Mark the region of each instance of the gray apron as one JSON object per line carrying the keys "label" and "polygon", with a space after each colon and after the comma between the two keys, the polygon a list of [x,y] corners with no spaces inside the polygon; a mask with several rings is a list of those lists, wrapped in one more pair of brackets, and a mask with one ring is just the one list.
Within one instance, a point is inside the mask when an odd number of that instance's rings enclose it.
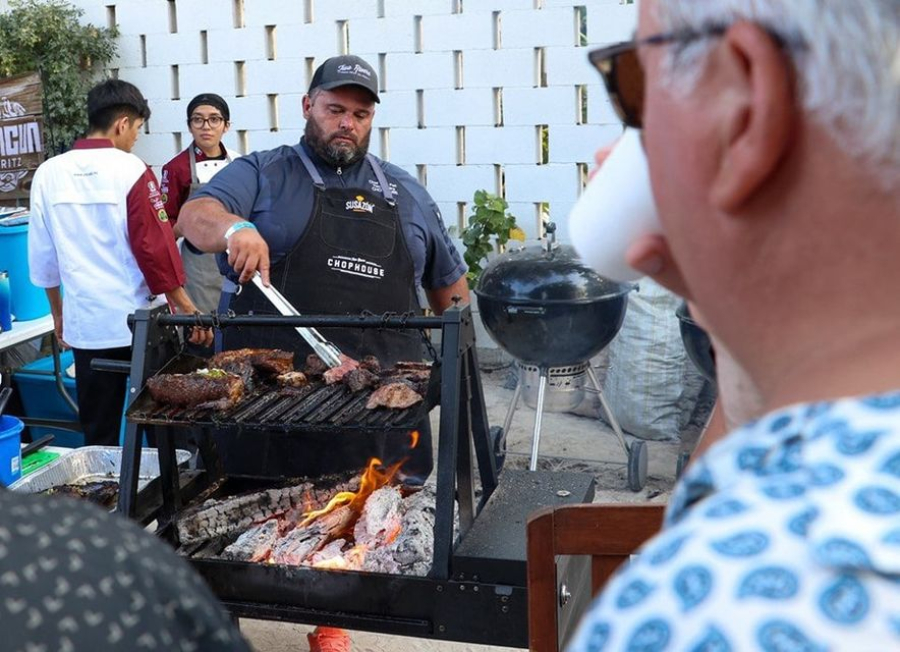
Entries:
{"label": "gray apron", "polygon": [[[215,254],[208,254],[200,251],[194,247],[185,239],[182,244],[181,251],[186,280],[185,289],[201,313],[213,313],[217,310],[220,298],[223,279],[218,267]],[[207,181],[198,179],[193,142],[189,149],[191,177],[190,196]],[[226,161],[231,163],[231,157],[226,153]]]}

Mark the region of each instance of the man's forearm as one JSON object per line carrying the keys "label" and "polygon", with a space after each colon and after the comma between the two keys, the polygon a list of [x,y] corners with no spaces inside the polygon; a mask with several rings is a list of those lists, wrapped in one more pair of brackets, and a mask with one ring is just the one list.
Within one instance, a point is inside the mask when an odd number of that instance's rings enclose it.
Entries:
{"label": "man's forearm", "polygon": [[166,292],[165,295],[170,307],[174,313],[181,314],[192,314],[197,311],[196,306],[190,298],[184,287],[178,287],[173,290]]}
{"label": "man's forearm", "polygon": [[181,209],[178,221],[182,235],[195,247],[206,252],[223,252],[227,245],[223,235],[231,225],[242,220],[242,218],[228,212],[218,200],[207,197],[201,197],[187,202]]}
{"label": "man's forearm", "polygon": [[453,304],[453,296],[459,296],[462,304],[470,302],[468,283],[466,276],[464,275],[454,283],[447,287],[430,290],[426,290],[426,294],[430,307],[436,315],[440,315],[449,307]]}
{"label": "man's forearm", "polygon": [[56,320],[62,317],[62,302],[60,289],[58,285],[57,287],[45,288],[45,292],[47,296],[50,306],[51,314]]}

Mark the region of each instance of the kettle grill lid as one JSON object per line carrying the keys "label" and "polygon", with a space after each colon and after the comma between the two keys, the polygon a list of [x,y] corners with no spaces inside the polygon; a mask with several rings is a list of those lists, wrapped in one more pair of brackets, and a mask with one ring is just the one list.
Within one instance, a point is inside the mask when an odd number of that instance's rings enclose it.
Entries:
{"label": "kettle grill lid", "polygon": [[634,288],[633,284],[619,283],[601,276],[585,265],[571,245],[555,245],[549,249],[542,245],[534,245],[510,250],[493,260],[482,273],[475,291],[478,297],[522,304],[571,303],[586,303],[622,295]]}

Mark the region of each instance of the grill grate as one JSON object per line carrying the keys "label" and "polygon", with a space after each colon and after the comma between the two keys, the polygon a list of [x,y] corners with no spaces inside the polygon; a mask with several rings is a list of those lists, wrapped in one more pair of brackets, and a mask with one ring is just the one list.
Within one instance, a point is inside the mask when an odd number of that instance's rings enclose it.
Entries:
{"label": "grill grate", "polygon": [[[129,421],[151,425],[210,427],[221,429],[254,429],[294,431],[306,429],[319,432],[331,430],[408,430],[416,427],[437,402],[439,373],[432,373],[427,394],[423,402],[403,410],[380,407],[369,410],[365,406],[374,389],[366,389],[355,393],[342,383],[326,385],[319,380],[301,388],[274,387],[265,384],[255,387],[243,397],[238,404],[227,410],[186,408],[158,405],[144,387],[126,414]],[[200,359],[177,355],[160,373],[185,373],[197,368]]]}

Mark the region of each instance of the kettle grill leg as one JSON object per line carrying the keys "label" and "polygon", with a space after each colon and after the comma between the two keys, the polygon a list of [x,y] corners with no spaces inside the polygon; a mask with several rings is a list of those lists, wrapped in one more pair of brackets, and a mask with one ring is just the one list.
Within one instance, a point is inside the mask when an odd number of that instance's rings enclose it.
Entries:
{"label": "kettle grill leg", "polygon": [[602,407],[605,412],[610,423],[626,455],[630,456],[630,449],[625,440],[624,435],[618,422],[614,414],[606,400],[599,383],[594,370],[589,364],[587,370],[592,383],[597,391]]}
{"label": "kettle grill leg", "polygon": [[537,463],[540,439],[541,426],[546,387],[548,376],[548,368],[542,367],[540,371],[540,376],[535,418],[531,456],[529,470],[533,471],[537,470]]}
{"label": "kettle grill leg", "polygon": [[508,434],[510,428],[514,412],[515,412],[522,390],[522,381],[520,376],[517,381],[513,397],[505,418],[503,426],[503,432]]}

